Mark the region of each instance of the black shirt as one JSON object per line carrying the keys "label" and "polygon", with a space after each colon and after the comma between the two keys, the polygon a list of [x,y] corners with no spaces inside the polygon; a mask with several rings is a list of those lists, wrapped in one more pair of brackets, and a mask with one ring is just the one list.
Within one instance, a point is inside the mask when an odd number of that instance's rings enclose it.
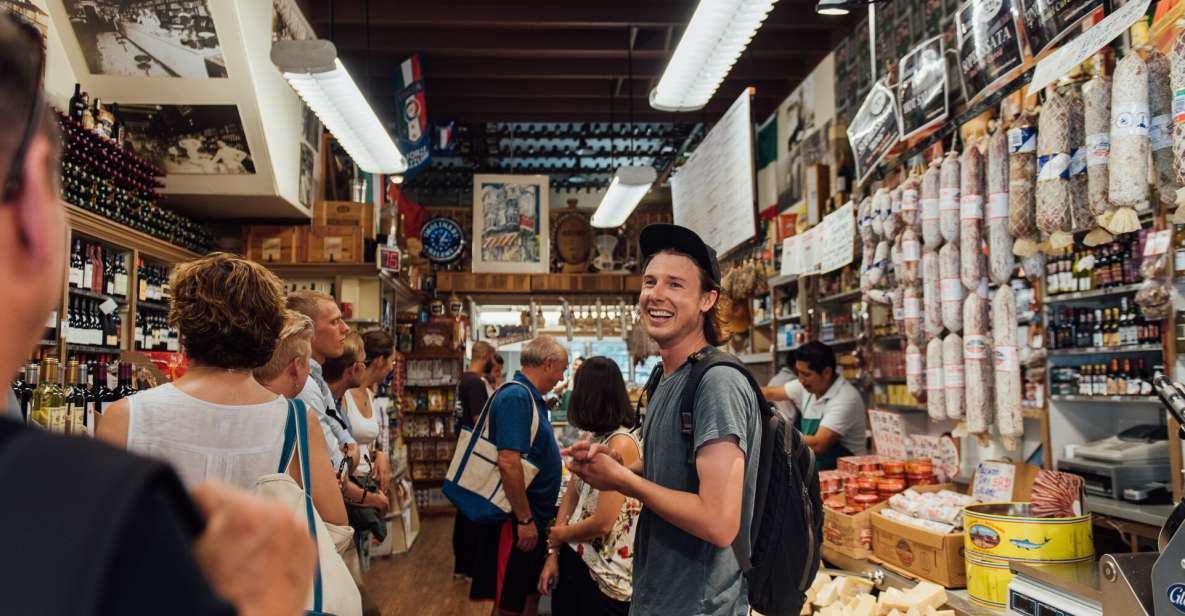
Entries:
{"label": "black shirt", "polygon": [[463,426],[473,428],[487,401],[488,397],[485,380],[478,374],[464,371],[458,384],[456,398],[460,419]]}
{"label": "black shirt", "polygon": [[132,455],[90,439],[52,435],[0,417],[0,489],[4,495],[0,509],[0,545],[7,557],[0,560],[0,594],[4,614],[20,615],[155,614],[234,615],[236,610],[216,595],[193,560],[192,543],[205,524],[174,472],[167,465]]}

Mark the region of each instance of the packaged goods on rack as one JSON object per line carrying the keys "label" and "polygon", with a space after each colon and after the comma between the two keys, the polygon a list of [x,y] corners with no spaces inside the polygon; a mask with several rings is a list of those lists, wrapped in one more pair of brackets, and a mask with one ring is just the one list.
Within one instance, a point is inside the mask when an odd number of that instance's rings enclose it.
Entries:
{"label": "packaged goods on rack", "polygon": [[911,488],[889,498],[890,510],[883,510],[881,514],[890,515],[890,511],[897,512],[907,517],[948,525],[950,528],[942,532],[949,532],[962,527],[962,508],[980,502],[976,497],[959,493],[946,489],[935,492],[920,492]]}

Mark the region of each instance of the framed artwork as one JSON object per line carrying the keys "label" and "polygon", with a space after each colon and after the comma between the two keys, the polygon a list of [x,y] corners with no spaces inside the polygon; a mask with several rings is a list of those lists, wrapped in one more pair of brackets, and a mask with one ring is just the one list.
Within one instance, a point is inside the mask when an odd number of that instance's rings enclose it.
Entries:
{"label": "framed artwork", "polygon": [[474,175],[474,217],[473,232],[474,238],[472,271],[476,273],[548,273],[550,261],[549,218],[549,177],[540,175]]}

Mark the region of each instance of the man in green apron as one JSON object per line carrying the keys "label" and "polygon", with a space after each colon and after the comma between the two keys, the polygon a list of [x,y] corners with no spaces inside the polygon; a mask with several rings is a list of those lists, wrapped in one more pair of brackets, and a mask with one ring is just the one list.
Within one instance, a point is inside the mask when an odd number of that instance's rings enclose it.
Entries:
{"label": "man in green apron", "polygon": [[799,378],[784,385],[762,388],[768,401],[789,401],[798,411],[796,426],[804,436],[806,444],[815,452],[818,468],[823,471],[836,468],[838,457],[867,454],[866,436],[867,422],[863,400],[859,392],[838,373],[834,351],[824,343],[813,341],[805,344],[795,351],[795,370]]}

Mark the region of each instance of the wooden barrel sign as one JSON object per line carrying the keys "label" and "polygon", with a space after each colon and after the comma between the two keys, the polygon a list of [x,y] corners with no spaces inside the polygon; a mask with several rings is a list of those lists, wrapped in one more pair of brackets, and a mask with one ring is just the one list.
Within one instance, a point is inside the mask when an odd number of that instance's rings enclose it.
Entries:
{"label": "wooden barrel sign", "polygon": [[559,218],[555,225],[554,238],[557,253],[564,264],[573,265],[579,265],[587,263],[591,255],[593,234],[587,216],[577,213],[566,213]]}

